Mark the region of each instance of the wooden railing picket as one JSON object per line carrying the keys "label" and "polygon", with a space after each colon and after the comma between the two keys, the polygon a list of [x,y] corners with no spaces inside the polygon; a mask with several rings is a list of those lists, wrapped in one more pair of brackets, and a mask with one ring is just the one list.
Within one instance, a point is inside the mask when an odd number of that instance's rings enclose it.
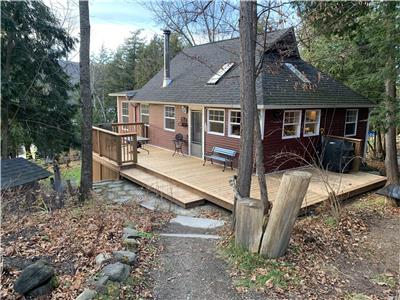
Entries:
{"label": "wooden railing picket", "polygon": [[119,166],[125,163],[137,163],[137,135],[136,131],[130,132],[114,132],[114,128],[112,129],[113,131],[107,130],[102,128],[94,127],[92,128],[93,144],[93,152],[99,155],[109,159],[115,162]]}

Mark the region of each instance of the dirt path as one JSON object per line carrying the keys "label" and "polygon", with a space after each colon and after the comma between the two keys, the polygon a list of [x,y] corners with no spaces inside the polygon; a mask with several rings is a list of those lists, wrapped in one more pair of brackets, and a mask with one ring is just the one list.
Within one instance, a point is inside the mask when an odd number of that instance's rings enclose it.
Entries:
{"label": "dirt path", "polygon": [[206,239],[204,235],[216,235],[216,230],[193,228],[174,224],[170,224],[163,233],[172,234],[176,233],[183,234],[195,234],[199,236],[195,238],[181,237],[161,237],[160,243],[165,247],[160,257],[159,268],[151,273],[154,280],[154,299],[164,300],[213,299],[230,300],[243,299],[236,292],[233,286],[232,281],[228,273],[229,267],[225,262],[216,256],[216,239]]}

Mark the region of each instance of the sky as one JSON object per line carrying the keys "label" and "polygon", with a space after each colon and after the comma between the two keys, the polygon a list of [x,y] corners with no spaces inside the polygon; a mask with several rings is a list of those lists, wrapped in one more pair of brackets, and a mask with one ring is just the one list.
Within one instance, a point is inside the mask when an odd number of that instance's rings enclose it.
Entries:
{"label": "sky", "polygon": [[[157,25],[152,19],[151,12],[142,6],[138,0],[118,0],[114,1],[110,0],[89,0],[89,8],[91,28],[91,54],[98,54],[102,46],[111,50],[116,50],[118,46],[122,44],[126,38],[130,37],[130,32],[143,28],[142,37],[148,40],[155,34],[162,34],[161,25]],[[79,15],[78,0],[45,0],[46,6],[47,4],[60,20],[62,26],[68,30],[72,36],[79,38]],[[74,51],[69,55],[68,60],[79,61],[79,43],[77,43]]]}

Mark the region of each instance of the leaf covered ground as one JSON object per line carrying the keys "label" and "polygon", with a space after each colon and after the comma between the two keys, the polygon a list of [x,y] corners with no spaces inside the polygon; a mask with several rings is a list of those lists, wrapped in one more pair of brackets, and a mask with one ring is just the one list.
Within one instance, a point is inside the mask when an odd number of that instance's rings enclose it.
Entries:
{"label": "leaf covered ground", "polygon": [[83,290],[86,280],[101,270],[95,264],[95,256],[102,252],[109,252],[122,249],[121,239],[123,227],[129,224],[133,225],[136,229],[148,234],[141,238],[138,253],[138,265],[133,270],[130,278],[126,286],[119,286],[113,291],[111,285],[104,296],[98,298],[111,299],[107,293],[112,293],[112,299],[130,299],[151,297],[151,288],[145,280],[146,272],[150,267],[158,250],[152,231],[163,226],[171,217],[170,213],[149,211],[134,203],[122,204],[110,204],[97,199],[82,206],[72,206],[50,212],[37,212],[16,216],[9,215],[3,218],[1,233],[3,258],[4,262],[1,281],[1,299],[18,299],[18,295],[13,293],[13,283],[23,268],[31,262],[41,258],[48,260],[55,266],[60,285],[48,299],[74,299]]}
{"label": "leaf covered ground", "polygon": [[350,204],[343,207],[340,221],[336,221],[327,212],[322,212],[316,215],[301,218],[296,222],[289,249],[284,257],[272,260],[264,259],[257,255],[253,255],[234,247],[233,239],[229,236],[220,246],[221,255],[231,264],[232,269],[231,273],[238,291],[245,294],[253,299],[261,299],[265,297],[279,299],[295,298],[310,299],[386,299],[390,296],[394,296],[399,287],[399,258],[400,238],[398,234],[400,229],[400,209],[388,205],[383,197],[374,194],[370,194],[359,198]]}

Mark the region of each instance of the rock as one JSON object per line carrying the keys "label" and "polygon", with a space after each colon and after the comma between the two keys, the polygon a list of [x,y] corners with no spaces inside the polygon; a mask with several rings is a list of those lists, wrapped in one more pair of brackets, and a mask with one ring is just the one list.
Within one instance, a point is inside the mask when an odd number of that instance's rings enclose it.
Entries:
{"label": "rock", "polygon": [[94,290],[89,289],[85,289],[75,300],[89,300],[93,299],[96,295],[98,293]]}
{"label": "rock", "polygon": [[97,230],[98,229],[97,225],[93,224],[89,224],[88,226],[88,230],[93,231]]}
{"label": "rock", "polygon": [[130,266],[119,262],[112,264],[108,265],[103,268],[102,273],[103,275],[108,276],[108,279],[112,281],[122,282],[122,281],[126,280],[129,275],[130,271]]}
{"label": "rock", "polygon": [[96,280],[95,283],[95,288],[97,291],[101,291],[107,283],[109,279],[109,277],[107,276],[102,276]]}
{"label": "rock", "polygon": [[108,253],[101,253],[97,255],[95,259],[96,265],[100,266],[112,259],[112,256]]}
{"label": "rock", "polygon": [[27,292],[25,296],[28,298],[36,298],[44,295],[49,294],[55,289],[59,286],[59,283],[56,276],[54,275],[53,277],[44,284],[34,289]]}
{"label": "rock", "polygon": [[134,229],[128,227],[124,227],[126,228],[123,228],[123,238],[140,238],[141,236],[140,237],[140,232]]}
{"label": "rock", "polygon": [[113,254],[114,258],[119,261],[119,262],[128,264],[129,265],[134,265],[136,262],[137,258],[135,253],[130,251],[114,251]]}
{"label": "rock", "polygon": [[124,238],[123,240],[123,244],[130,250],[137,250],[137,249],[140,244],[135,238]]}
{"label": "rock", "polygon": [[53,267],[47,262],[43,260],[39,260],[26,268],[25,268],[14,284],[14,290],[20,294],[25,294],[30,291],[46,283],[51,279],[55,272]]}
{"label": "rock", "polygon": [[135,225],[132,221],[124,221],[124,226],[128,228],[135,229],[136,226]]}

